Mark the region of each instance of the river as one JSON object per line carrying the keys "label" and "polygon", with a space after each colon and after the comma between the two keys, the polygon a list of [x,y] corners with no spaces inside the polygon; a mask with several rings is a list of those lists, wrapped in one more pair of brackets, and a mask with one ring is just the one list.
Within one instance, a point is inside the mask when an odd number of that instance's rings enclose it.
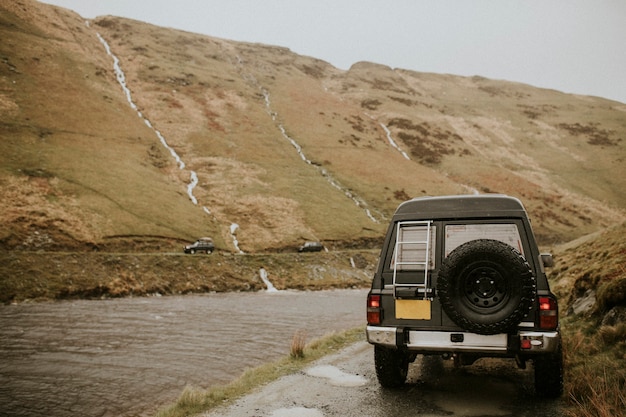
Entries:
{"label": "river", "polygon": [[0,415],[29,417],[50,416],[152,416],[157,409],[174,401],[187,385],[205,388],[233,380],[246,369],[289,354],[291,339],[296,331],[306,331],[308,341],[333,331],[338,331],[365,324],[365,290],[331,290],[314,292],[291,291],[217,294],[96,300],[82,300],[0,306]]}

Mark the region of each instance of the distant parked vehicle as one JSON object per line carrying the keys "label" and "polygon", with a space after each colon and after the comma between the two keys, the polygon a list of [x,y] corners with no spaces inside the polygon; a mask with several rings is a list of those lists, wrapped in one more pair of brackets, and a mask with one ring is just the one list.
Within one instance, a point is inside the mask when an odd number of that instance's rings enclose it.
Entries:
{"label": "distant parked vehicle", "polygon": [[214,244],[212,239],[208,237],[202,237],[192,244],[184,247],[184,252],[190,254],[194,254],[197,252],[203,252],[209,255],[215,249]]}
{"label": "distant parked vehicle", "polygon": [[324,247],[323,246],[320,242],[305,242],[304,245],[300,246],[299,250],[297,251],[302,252],[317,252],[321,251]]}

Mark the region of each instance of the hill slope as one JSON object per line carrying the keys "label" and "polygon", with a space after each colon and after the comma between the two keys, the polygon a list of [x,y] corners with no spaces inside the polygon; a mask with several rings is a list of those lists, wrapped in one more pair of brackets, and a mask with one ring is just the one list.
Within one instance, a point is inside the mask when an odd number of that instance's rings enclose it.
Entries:
{"label": "hill slope", "polygon": [[[576,96],[514,83],[481,78],[419,73],[362,62],[343,72],[325,62],[273,46],[235,42],[155,26],[116,17],[103,17],[87,22],[71,11],[27,0],[0,0],[0,131],[1,247],[8,249],[55,249],[144,247],[173,248],[180,241],[211,234],[220,250],[237,251],[230,233],[235,230],[239,247],[246,252],[292,249],[304,240],[322,240],[330,247],[365,246],[380,239],[388,219],[401,201],[416,196],[498,191],[520,197],[527,206],[542,244],[566,241],[623,221],[626,205],[624,163],[626,152],[626,104],[597,98]],[[114,56],[118,59],[131,99],[125,95],[114,67]]]}

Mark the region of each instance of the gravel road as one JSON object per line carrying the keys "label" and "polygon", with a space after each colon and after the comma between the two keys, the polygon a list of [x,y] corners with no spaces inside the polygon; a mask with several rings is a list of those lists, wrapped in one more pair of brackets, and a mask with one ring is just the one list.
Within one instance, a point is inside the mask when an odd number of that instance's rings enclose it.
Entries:
{"label": "gravel road", "polygon": [[553,417],[561,415],[562,400],[545,400],[534,397],[531,370],[518,370],[511,360],[482,359],[469,367],[455,369],[451,361],[441,361],[437,358],[424,359],[420,356],[410,368],[408,383],[402,389],[390,390],[381,388],[376,379],[373,358],[373,348],[365,342],[359,342],[337,353],[321,359],[300,373],[284,377],[252,393],[226,408],[216,409],[205,417],[317,417],[340,416],[344,417],[437,416],[478,416]]}

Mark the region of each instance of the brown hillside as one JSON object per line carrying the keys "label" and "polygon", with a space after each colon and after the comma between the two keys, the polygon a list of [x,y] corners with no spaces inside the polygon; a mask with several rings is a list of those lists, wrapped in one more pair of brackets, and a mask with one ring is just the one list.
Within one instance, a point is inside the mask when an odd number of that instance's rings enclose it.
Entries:
{"label": "brown hillside", "polygon": [[[412,72],[371,63],[357,63],[348,71],[340,71],[325,62],[273,46],[235,42],[156,26],[117,17],[103,17],[87,22],[73,12],[27,0],[0,0],[0,188],[2,192],[0,246],[6,249],[133,248],[178,248],[179,242],[211,234],[220,250],[235,251],[230,225],[238,224],[236,235],[241,250],[254,252],[294,248],[304,240],[323,240],[328,247],[363,246],[380,239],[388,219],[399,202],[415,196],[479,192],[506,193],[520,197],[528,207],[540,241],[545,245],[569,240],[623,221],[626,205],[624,163],[626,152],[626,104],[593,97],[576,96],[504,81]],[[112,60],[97,35],[101,35],[119,61],[134,103],[143,118],[131,107],[116,78]],[[186,165],[182,170],[155,133],[157,129]],[[198,175],[194,204],[187,191],[193,172]]]}

